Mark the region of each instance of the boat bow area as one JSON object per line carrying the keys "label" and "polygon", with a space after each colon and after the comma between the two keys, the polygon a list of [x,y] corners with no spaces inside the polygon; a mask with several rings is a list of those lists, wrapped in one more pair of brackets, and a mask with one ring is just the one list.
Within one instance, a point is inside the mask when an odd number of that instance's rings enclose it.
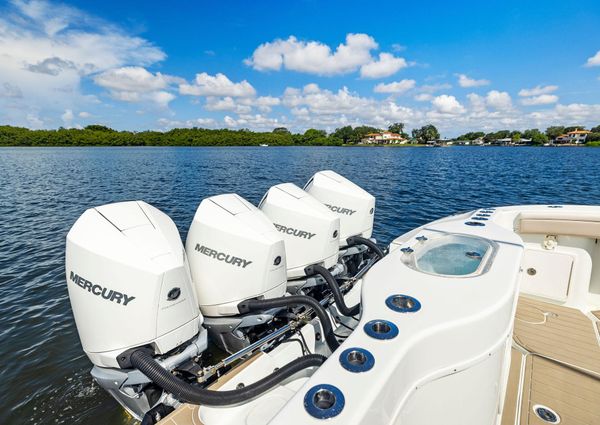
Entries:
{"label": "boat bow area", "polygon": [[[245,405],[231,408],[194,408],[194,422],[173,419],[184,410],[175,412],[168,423],[260,423],[286,425],[290,423],[319,424],[325,419],[332,424],[500,424],[504,425],[562,423],[579,425],[600,423],[600,328],[600,272],[592,267],[595,261],[600,262],[600,208],[580,206],[519,206],[482,209],[441,219],[411,231],[391,242],[389,254],[363,277],[360,292],[362,307],[360,322],[328,360],[314,372],[289,381],[275,390]],[[435,254],[452,257],[455,268],[436,262]],[[226,374],[224,387],[235,387]]]}

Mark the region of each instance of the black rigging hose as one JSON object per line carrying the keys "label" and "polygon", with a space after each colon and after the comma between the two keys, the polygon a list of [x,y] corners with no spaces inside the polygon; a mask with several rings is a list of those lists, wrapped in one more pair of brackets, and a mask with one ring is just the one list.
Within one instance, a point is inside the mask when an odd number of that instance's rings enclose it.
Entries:
{"label": "black rigging hose", "polygon": [[171,394],[179,400],[187,403],[211,406],[225,406],[243,403],[264,393],[286,379],[298,372],[309,367],[320,366],[327,359],[322,355],[312,354],[297,358],[259,381],[239,389],[224,391],[218,391],[201,388],[184,381],[169,372],[156,362],[149,351],[143,349],[134,351],[131,355],[131,364],[149,378],[153,382]]}
{"label": "black rigging hose", "polygon": [[361,244],[366,246],[372,250],[381,260],[385,255],[381,248],[379,246],[369,239],[358,236],[352,236],[348,238],[347,237],[346,241],[349,246],[355,245],[359,245]]}
{"label": "black rigging hose", "polygon": [[352,307],[348,307],[345,302],[343,295],[335,279],[328,269],[320,265],[313,265],[305,267],[304,271],[307,276],[318,274],[323,277],[332,293],[338,310],[343,316],[354,316],[360,312],[360,303]]}
{"label": "black rigging hose", "polygon": [[339,347],[339,343],[333,333],[333,328],[330,319],[322,305],[318,301],[311,297],[302,295],[291,296],[261,300],[253,299],[243,301],[238,304],[238,311],[243,314],[253,311],[260,311],[273,308],[298,306],[299,305],[313,309],[320,321],[324,333],[325,341],[332,352]]}

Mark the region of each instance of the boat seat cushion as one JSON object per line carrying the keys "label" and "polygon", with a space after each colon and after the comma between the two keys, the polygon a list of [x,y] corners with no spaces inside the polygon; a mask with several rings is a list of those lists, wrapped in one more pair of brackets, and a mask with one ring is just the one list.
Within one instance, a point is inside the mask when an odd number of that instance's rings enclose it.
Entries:
{"label": "boat seat cushion", "polygon": [[519,233],[524,234],[564,235],[587,237],[596,239],[600,237],[600,220],[578,219],[550,218],[532,218],[521,217],[515,230]]}

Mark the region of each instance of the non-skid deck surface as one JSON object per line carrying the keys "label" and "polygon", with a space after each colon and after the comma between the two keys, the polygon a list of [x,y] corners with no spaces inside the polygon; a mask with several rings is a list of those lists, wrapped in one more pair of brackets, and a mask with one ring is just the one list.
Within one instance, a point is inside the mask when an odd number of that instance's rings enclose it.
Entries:
{"label": "non-skid deck surface", "polygon": [[525,388],[522,409],[522,425],[547,425],[547,423],[538,418],[532,409],[536,405],[548,406],[560,415],[562,425],[600,425],[600,380],[557,363],[537,356],[529,356],[532,360],[527,370],[529,386]]}
{"label": "non-skid deck surface", "polygon": [[518,303],[514,332],[514,340],[529,352],[553,359],[593,373],[600,377],[600,345],[596,336],[595,323],[579,310],[565,307],[521,296]]}
{"label": "non-skid deck surface", "polygon": [[[515,425],[515,418],[520,415],[520,425],[548,425],[534,414],[534,406],[541,405],[549,407],[558,413],[563,425],[600,425],[600,347],[595,331],[596,323],[579,310],[556,305],[527,297],[521,296],[518,303],[513,338],[518,344],[530,352],[525,355],[513,349],[511,359],[511,368],[502,421],[502,425]],[[520,404],[517,396],[518,386],[514,384],[520,373],[524,367],[521,399]],[[600,317],[600,312],[592,312],[596,317]]]}

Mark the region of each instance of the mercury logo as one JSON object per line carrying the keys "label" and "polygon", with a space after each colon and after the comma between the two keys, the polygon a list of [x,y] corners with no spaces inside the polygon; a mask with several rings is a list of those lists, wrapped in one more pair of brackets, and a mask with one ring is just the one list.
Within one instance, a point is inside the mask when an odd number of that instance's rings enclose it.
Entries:
{"label": "mercury logo", "polygon": [[207,256],[234,266],[245,268],[252,263],[252,261],[243,259],[226,253],[217,251],[208,247],[198,244],[195,245],[195,250]]}
{"label": "mercury logo", "polygon": [[311,233],[306,231],[293,228],[274,223],[275,226],[279,232],[283,233],[297,237],[307,239],[309,240],[317,234],[315,233]]}
{"label": "mercury logo", "polygon": [[357,210],[352,210],[350,209],[332,205],[328,204],[324,204],[333,212],[334,212],[345,215],[349,215],[349,216],[353,215],[356,211]]}
{"label": "mercury logo", "polygon": [[106,300],[127,306],[127,304],[136,298],[135,296],[129,296],[126,294],[95,284],[88,280],[71,271],[70,274],[70,280],[82,288],[85,289],[93,295],[101,297]]}

